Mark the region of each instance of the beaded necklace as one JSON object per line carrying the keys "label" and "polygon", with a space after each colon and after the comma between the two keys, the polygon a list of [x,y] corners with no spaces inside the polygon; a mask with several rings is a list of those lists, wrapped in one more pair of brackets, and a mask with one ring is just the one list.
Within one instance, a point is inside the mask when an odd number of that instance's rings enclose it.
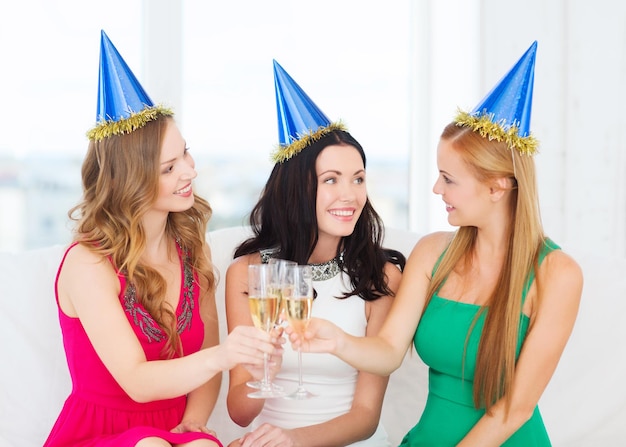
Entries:
{"label": "beaded necklace", "polygon": [[[341,269],[340,265],[343,265],[343,252],[336,257],[323,263],[309,264],[312,269],[313,281],[324,281],[332,278],[341,272]],[[274,257],[278,253],[278,249],[267,249],[260,252],[263,263],[267,263],[270,258]]]}

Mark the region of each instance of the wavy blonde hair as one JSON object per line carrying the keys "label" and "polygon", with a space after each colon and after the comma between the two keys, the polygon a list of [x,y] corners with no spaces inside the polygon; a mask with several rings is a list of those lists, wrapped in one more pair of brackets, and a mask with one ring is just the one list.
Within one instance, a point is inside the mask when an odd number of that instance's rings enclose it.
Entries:
{"label": "wavy blonde hair", "polygon": [[[125,274],[129,283],[135,287],[137,299],[166,333],[167,339],[165,350],[168,357],[183,354],[179,335],[176,329],[175,310],[165,303],[166,282],[158,272],[141,261],[146,245],[146,237],[142,222],[143,216],[150,210],[158,195],[160,170],[160,153],[166,126],[174,122],[171,117],[161,116],[128,134],[109,137],[99,141],[90,141],[87,153],[82,166],[83,197],[81,202],[69,211],[70,218],[76,222],[74,239],[100,255],[110,258],[116,268]],[[202,198],[195,196],[194,206],[183,212],[170,213],[167,220],[166,232],[169,237],[178,241],[199,276],[200,283],[210,292],[216,286],[213,269],[206,251],[206,237],[207,225],[212,213],[210,205]]]}
{"label": "wavy blonde hair", "polygon": [[[474,404],[477,408],[484,405],[487,410],[500,398],[505,397],[507,412],[510,405],[510,394],[516,362],[516,350],[519,334],[523,291],[531,270],[537,266],[539,252],[545,240],[540,217],[534,161],[531,156],[523,156],[503,143],[484,138],[469,128],[450,123],[443,131],[440,139],[448,141],[473,172],[478,180],[488,184],[503,177],[510,180],[511,189],[508,195],[510,214],[507,239],[507,254],[493,293],[478,315],[488,309],[478,350],[473,391]],[[452,240],[431,280],[427,296],[432,297],[443,284],[448,275],[457,268],[461,270],[471,262],[477,234],[477,227],[460,227]]]}

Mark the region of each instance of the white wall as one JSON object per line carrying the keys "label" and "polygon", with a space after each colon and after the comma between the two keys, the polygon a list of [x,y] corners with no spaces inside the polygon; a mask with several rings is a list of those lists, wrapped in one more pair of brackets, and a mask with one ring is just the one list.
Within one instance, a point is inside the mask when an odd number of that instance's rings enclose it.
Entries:
{"label": "white wall", "polygon": [[[467,109],[475,105],[515,62],[534,40],[538,40],[533,112],[531,129],[540,141],[540,153],[536,156],[543,221],[548,235],[569,251],[581,255],[591,254],[617,256],[626,256],[626,140],[622,123],[626,99],[626,3],[618,0],[552,0],[528,0],[523,2],[504,0],[418,0],[414,9],[415,38],[429,37],[430,45],[414,53],[424,58],[423,64],[429,75],[416,76],[417,82],[429,81],[427,86],[418,87],[413,109],[430,118],[428,124],[414,123],[421,131],[413,140],[414,158],[432,164],[434,145],[443,126],[450,121],[457,106]],[[419,206],[410,215],[427,211],[433,216],[440,216],[441,203],[433,198],[430,189],[422,188],[411,202]],[[445,225],[441,217],[432,217],[427,230]],[[413,220],[413,229],[423,232],[424,221]],[[423,132],[430,132],[430,138],[424,138]],[[424,175],[424,171],[415,171],[416,175]]]}
{"label": "white wall", "polygon": [[[626,3],[615,0],[586,1],[580,0],[547,2],[536,0],[525,2],[520,20],[506,25],[496,20],[505,14],[505,2],[485,1],[485,25],[484,35],[486,54],[497,52],[506,47],[497,37],[503,33],[509,33],[520,45],[535,36],[539,41],[536,77],[534,128],[542,143],[542,153],[536,158],[539,168],[544,220],[548,231],[564,244],[582,252],[615,255],[626,255],[625,196],[626,141],[621,123],[626,95],[624,84],[626,77]],[[492,71],[488,64],[485,72]]]}

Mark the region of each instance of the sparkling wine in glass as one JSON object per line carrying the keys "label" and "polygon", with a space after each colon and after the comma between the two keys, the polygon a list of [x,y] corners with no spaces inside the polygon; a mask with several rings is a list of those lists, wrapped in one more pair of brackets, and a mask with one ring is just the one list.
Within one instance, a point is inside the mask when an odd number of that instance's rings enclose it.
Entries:
{"label": "sparkling wine in glass", "polygon": [[[250,310],[253,322],[257,328],[269,333],[274,327],[280,308],[280,297],[272,286],[275,280],[276,272],[275,266],[266,264],[251,264],[248,268],[248,297]],[[272,387],[269,370],[269,355],[264,353],[264,376],[261,381],[259,390],[247,395],[253,398],[270,398],[283,396],[285,393]]]}
{"label": "sparkling wine in glass", "polygon": [[[294,330],[301,336],[303,336],[311,316],[314,294],[312,280],[312,271],[311,266],[301,265],[287,267],[285,278],[285,286],[282,291],[282,298],[288,321]],[[306,399],[316,396],[305,388],[303,383],[302,360],[302,353],[300,348],[298,348],[298,388],[292,393],[284,397],[299,400]]]}
{"label": "sparkling wine in glass", "polygon": [[286,283],[287,268],[291,266],[295,266],[298,264],[294,261],[275,258],[271,258],[267,261],[269,265],[275,265],[277,270],[275,278],[277,279],[274,283],[278,291],[280,298],[279,311],[275,326],[276,325],[278,327],[283,325],[286,321],[284,302],[282,298],[282,289],[285,287]]}
{"label": "sparkling wine in glass", "polygon": [[[284,286],[286,270],[286,266],[293,266],[298,264],[293,261],[286,260],[275,258],[270,258],[267,263],[268,265],[272,266],[276,269],[272,274],[272,293],[278,294],[279,298],[279,306],[278,315],[275,322],[275,327],[281,327],[285,322],[285,315],[284,304],[282,298],[282,289]],[[260,389],[262,385],[262,380],[253,380],[246,383],[250,388]],[[272,382],[270,385],[272,389],[279,392],[284,390],[281,386],[277,385]]]}

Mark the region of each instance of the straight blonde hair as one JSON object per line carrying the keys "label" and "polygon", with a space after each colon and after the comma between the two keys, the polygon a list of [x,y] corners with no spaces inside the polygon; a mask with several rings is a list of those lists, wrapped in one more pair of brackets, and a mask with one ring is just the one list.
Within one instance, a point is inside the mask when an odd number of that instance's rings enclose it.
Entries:
{"label": "straight blonde hair", "polygon": [[[507,413],[510,406],[510,394],[516,362],[516,350],[520,335],[520,322],[524,289],[531,272],[537,266],[539,253],[545,239],[540,217],[534,161],[532,157],[520,154],[503,143],[485,138],[468,128],[451,123],[442,132],[441,139],[448,141],[474,173],[479,182],[489,183],[502,178],[510,180],[511,190],[508,195],[510,214],[507,238],[507,253],[494,291],[476,317],[488,309],[478,349],[473,389],[473,398],[476,408],[484,406],[488,413],[493,403],[505,396]],[[427,295],[429,300],[440,288],[450,273],[471,263],[477,236],[477,227],[459,227],[430,282]],[[468,333],[474,329],[475,320]]]}

